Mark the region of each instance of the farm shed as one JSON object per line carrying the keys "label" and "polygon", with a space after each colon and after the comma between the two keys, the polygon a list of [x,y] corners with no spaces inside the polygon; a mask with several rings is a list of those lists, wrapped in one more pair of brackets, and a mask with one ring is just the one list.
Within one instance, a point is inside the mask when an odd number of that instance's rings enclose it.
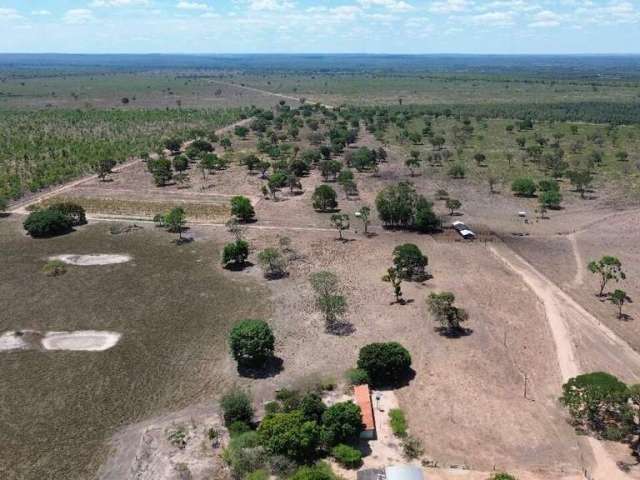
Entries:
{"label": "farm shed", "polygon": [[470,229],[467,225],[459,221],[457,221],[452,223],[452,226],[463,238],[468,240],[476,238],[475,233],[472,231]]}
{"label": "farm shed", "polygon": [[413,465],[395,465],[391,466],[387,466],[385,469],[385,474],[386,480],[424,480],[423,472],[421,468],[417,466]]}
{"label": "farm shed", "polygon": [[354,387],[354,395],[356,403],[361,408],[362,422],[365,427],[361,434],[361,438],[370,440],[376,438],[376,429],[373,408],[369,386],[365,384],[366,385],[358,385]]}

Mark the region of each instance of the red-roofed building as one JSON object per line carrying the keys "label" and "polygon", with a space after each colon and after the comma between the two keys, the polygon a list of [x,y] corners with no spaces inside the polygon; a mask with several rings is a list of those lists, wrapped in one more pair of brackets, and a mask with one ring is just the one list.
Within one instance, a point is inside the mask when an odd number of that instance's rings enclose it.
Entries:
{"label": "red-roofed building", "polygon": [[361,438],[366,439],[376,439],[376,431],[374,414],[370,390],[368,385],[359,385],[354,387],[355,403],[361,408],[362,422],[365,427],[361,434]]}

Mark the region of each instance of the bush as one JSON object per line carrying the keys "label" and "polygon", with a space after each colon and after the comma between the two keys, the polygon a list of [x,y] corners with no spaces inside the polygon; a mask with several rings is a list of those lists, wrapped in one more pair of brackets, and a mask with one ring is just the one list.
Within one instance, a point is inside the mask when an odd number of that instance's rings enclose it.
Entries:
{"label": "bush", "polygon": [[62,212],[46,209],[35,211],[29,214],[23,224],[24,229],[33,237],[40,238],[49,237],[66,233],[72,230],[72,226],[71,222]]}
{"label": "bush", "polygon": [[245,422],[237,420],[233,422],[228,426],[228,430],[231,437],[233,437],[241,434],[246,433],[251,431],[251,426]]}
{"label": "bush", "polygon": [[48,206],[48,210],[60,212],[62,214],[66,217],[72,226],[77,226],[87,224],[85,209],[78,204],[71,202],[60,202],[58,203],[54,203]]}
{"label": "bush", "polygon": [[229,426],[236,422],[241,422],[250,425],[253,418],[253,409],[251,401],[248,395],[244,392],[240,390],[234,390],[224,395],[221,399],[220,404],[223,411],[223,417],[226,425]]}
{"label": "bush", "polygon": [[258,431],[261,443],[272,455],[282,455],[299,462],[307,462],[316,457],[319,440],[319,430],[316,422],[306,420],[301,411],[293,411],[288,413],[277,413],[264,419],[259,426]]}
{"label": "bush", "polygon": [[496,473],[489,478],[489,480],[517,480],[515,476],[505,473]]}
{"label": "bush", "polygon": [[255,320],[250,319],[239,322],[231,331],[229,337],[229,341],[232,354],[239,366],[250,367],[255,367],[265,363],[265,362],[273,357],[275,339],[271,329],[267,323],[261,320]]}
{"label": "bush", "polygon": [[515,179],[512,183],[512,191],[517,195],[530,197],[534,195],[537,189],[536,182],[535,184],[534,180],[528,177],[520,177],[522,178]]}
{"label": "bush", "polygon": [[334,474],[329,465],[323,462],[319,462],[315,465],[311,466],[304,466],[300,468],[291,476],[289,480],[338,480],[338,477]]}
{"label": "bush", "polygon": [[424,449],[422,443],[418,438],[409,435],[404,438],[402,442],[403,453],[406,458],[410,460],[418,458],[424,454]]}
{"label": "bush", "polygon": [[326,185],[319,185],[315,190],[312,197],[313,205],[314,209],[323,212],[331,211],[336,209],[338,205],[336,192],[330,186]]}
{"label": "bush", "polygon": [[44,266],[42,270],[47,276],[56,277],[62,275],[66,273],[66,266],[63,261],[57,260],[49,260]]}
{"label": "bush", "polygon": [[390,424],[393,432],[395,436],[401,438],[406,437],[407,433],[407,421],[404,412],[400,409],[391,409],[389,412]]}
{"label": "bush", "polygon": [[368,373],[365,370],[357,368],[348,370],[345,374],[345,377],[349,383],[349,384],[354,385],[368,384],[370,381]]}
{"label": "bush", "polygon": [[341,443],[349,443],[357,440],[364,427],[362,421],[361,410],[359,406],[350,401],[337,403],[327,408],[322,417],[323,438],[327,445],[332,446]]}
{"label": "bush", "polygon": [[402,279],[420,281],[426,279],[425,268],[428,263],[427,257],[423,255],[419,248],[414,244],[407,243],[396,247],[393,251],[393,262],[396,269]]}
{"label": "bush", "polygon": [[280,251],[274,248],[267,248],[258,254],[258,260],[260,265],[263,270],[265,277],[269,279],[280,278],[286,275],[287,271],[287,260],[280,252]]}
{"label": "bush", "polygon": [[223,450],[222,455],[223,460],[229,465],[233,478],[238,480],[244,479],[251,473],[263,468],[266,464],[268,458],[264,449],[260,446],[258,437],[255,432],[248,432],[234,436],[231,439],[227,448]]}
{"label": "bush", "polygon": [[457,179],[461,179],[465,177],[466,175],[466,169],[464,165],[460,163],[452,164],[448,171],[448,175],[452,178]]}
{"label": "bush", "polygon": [[403,378],[409,373],[411,365],[411,357],[409,353],[403,346],[396,342],[390,342],[386,343],[374,343],[367,345],[360,350],[357,366],[367,372],[373,384],[377,386],[392,384]]}
{"label": "bush", "polygon": [[4,212],[7,209],[8,205],[8,201],[4,196],[0,195],[0,212]]}
{"label": "bush", "polygon": [[323,415],[327,408],[318,394],[311,392],[305,395],[301,400],[299,404],[299,410],[303,413],[304,417],[308,420],[319,422],[321,421]]}
{"label": "bush", "polygon": [[562,201],[562,196],[559,191],[551,190],[549,191],[543,191],[540,196],[539,200],[540,204],[546,208],[553,209],[559,209]]}
{"label": "bush", "polygon": [[247,242],[243,240],[238,240],[231,243],[226,244],[223,250],[222,257],[222,264],[227,267],[229,264],[233,264],[237,266],[242,266],[246,261],[248,257],[249,253],[249,246]]}
{"label": "bush", "polygon": [[246,222],[252,220],[255,216],[255,212],[250,200],[246,197],[242,196],[235,196],[230,200],[231,206],[231,212],[238,220]]}
{"label": "bush", "polygon": [[294,472],[297,467],[297,464],[288,458],[282,455],[272,455],[269,459],[269,465],[272,474],[277,476],[281,478],[285,478],[290,476]]}
{"label": "bush", "polygon": [[346,468],[359,468],[362,463],[362,455],[359,450],[348,445],[343,444],[339,444],[334,447],[331,451],[331,456],[341,465]]}
{"label": "bush", "polygon": [[245,478],[245,480],[269,480],[269,474],[266,470],[262,469],[258,469],[258,470],[252,472],[248,474]]}

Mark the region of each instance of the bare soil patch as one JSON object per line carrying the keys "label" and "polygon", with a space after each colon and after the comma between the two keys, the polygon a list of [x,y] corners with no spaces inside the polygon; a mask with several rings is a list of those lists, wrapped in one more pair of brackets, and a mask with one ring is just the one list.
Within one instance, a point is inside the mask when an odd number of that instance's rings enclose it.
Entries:
{"label": "bare soil patch", "polygon": [[95,266],[117,264],[126,263],[132,260],[131,255],[119,254],[90,254],[86,255],[70,254],[63,254],[50,257],[51,260],[59,260],[70,265],[83,266]]}

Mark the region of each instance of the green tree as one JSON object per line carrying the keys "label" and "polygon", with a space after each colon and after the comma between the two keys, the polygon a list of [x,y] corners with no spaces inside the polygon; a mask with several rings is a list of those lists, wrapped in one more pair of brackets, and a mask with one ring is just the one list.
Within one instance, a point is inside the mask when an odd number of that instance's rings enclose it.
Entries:
{"label": "green tree", "polygon": [[8,207],[8,202],[5,196],[0,195],[0,212],[5,212]]}
{"label": "green tree", "polygon": [[316,188],[312,196],[313,207],[317,210],[323,212],[331,211],[336,209],[338,205],[336,192],[328,185],[321,185]]}
{"label": "green tree", "polygon": [[402,278],[396,268],[392,267],[388,269],[386,274],[382,277],[382,281],[386,282],[391,284],[394,291],[395,298],[397,303],[403,303],[401,286],[402,282]]}
{"label": "green tree", "polygon": [[538,199],[540,205],[547,209],[559,209],[562,201],[562,196],[558,191],[552,190],[547,191],[543,191],[540,195]]}
{"label": "green tree", "polygon": [[298,408],[303,414],[306,420],[320,422],[323,414],[327,408],[318,394],[313,392],[309,392],[303,396],[299,403]]}
{"label": "green tree", "polygon": [[625,303],[631,302],[631,299],[624,290],[618,289],[608,295],[608,299],[610,302],[618,307],[618,318],[620,319],[625,318],[623,314],[622,309]]}
{"label": "green tree", "polygon": [[278,413],[265,417],[258,429],[258,435],[262,444],[271,455],[282,455],[301,463],[305,463],[317,457],[317,450],[320,438],[320,432],[316,422],[307,420],[299,410],[286,413]]}
{"label": "green tree", "polygon": [[230,199],[231,209],[231,213],[240,221],[247,222],[253,220],[255,217],[255,211],[252,205],[250,200],[246,197],[242,196],[235,196]]}
{"label": "green tree", "polygon": [[239,239],[234,242],[226,244],[222,253],[222,264],[226,267],[233,265],[239,267],[244,265],[249,255],[249,244],[243,240]]}
{"label": "green tree", "polygon": [[507,473],[497,473],[492,475],[488,480],[516,480],[518,479],[514,476]]}
{"label": "green tree", "polygon": [[448,198],[445,203],[446,204],[446,208],[450,211],[450,216],[453,216],[456,210],[460,209],[462,205],[460,201],[456,199]]}
{"label": "green tree", "polygon": [[58,212],[64,215],[68,220],[72,226],[79,226],[87,223],[85,209],[79,204],[72,202],[56,202],[49,205],[47,209],[50,211]]}
{"label": "green tree", "polygon": [[413,225],[415,210],[418,196],[412,184],[403,182],[393,185],[389,185],[379,192],[376,198],[376,207],[378,211],[378,215],[385,225],[395,227],[404,227]]}
{"label": "green tree", "polygon": [[350,220],[348,214],[341,214],[337,213],[331,215],[331,222],[335,229],[338,231],[340,240],[343,240],[343,231],[350,229]]}
{"label": "green tree", "polygon": [[393,251],[393,261],[395,270],[400,277],[405,280],[411,280],[422,281],[427,277],[425,269],[428,264],[428,259],[415,244],[406,243],[395,247]]}
{"label": "green tree", "polygon": [[386,343],[373,343],[365,346],[360,349],[357,367],[367,372],[374,386],[384,386],[397,383],[397,382],[407,376],[410,371],[411,363],[411,357],[408,351],[400,344],[396,342],[388,342]]}
{"label": "green tree", "polygon": [[360,208],[355,214],[357,218],[358,218],[362,221],[363,225],[363,229],[365,236],[368,232],[368,226],[370,222],[369,218],[370,218],[371,211],[370,207],[369,207],[365,205]]}
{"label": "green tree", "polygon": [[240,322],[233,327],[229,336],[229,342],[231,351],[234,358],[240,367],[250,367],[254,368],[262,365],[273,357],[275,338],[270,327],[265,321],[261,320],[247,319]]}
{"label": "green tree", "polygon": [[187,170],[189,166],[189,161],[187,157],[183,155],[179,155],[175,157],[174,156],[172,163],[173,169],[177,172],[183,172]]}
{"label": "green tree", "polygon": [[415,208],[414,223],[414,228],[418,231],[424,233],[430,233],[437,232],[441,227],[441,221],[433,210],[433,204],[427,200],[424,196],[420,195],[417,199]]}
{"label": "green tree", "polygon": [[585,198],[585,194],[587,190],[590,186],[593,180],[593,177],[589,170],[585,169],[580,170],[575,170],[567,172],[567,175],[571,183],[576,189],[580,194],[581,198]]}
{"label": "green tree", "polygon": [[466,311],[454,305],[455,299],[455,295],[450,292],[444,292],[438,293],[432,292],[427,299],[427,304],[431,313],[436,321],[440,323],[444,332],[449,335],[456,335],[463,331],[462,325],[468,318]]}
{"label": "green tree", "polygon": [[154,160],[150,160],[147,164],[149,170],[153,177],[156,186],[164,186],[173,179],[173,173],[171,167],[171,161],[165,158],[159,158]]}
{"label": "green tree", "polygon": [[452,178],[457,179],[461,179],[465,177],[466,175],[466,170],[465,166],[461,163],[456,163],[452,165],[451,166],[448,171],[448,175]]}
{"label": "green tree", "polygon": [[537,189],[537,186],[534,180],[528,177],[521,177],[516,179],[512,183],[512,191],[517,195],[523,196],[530,197],[534,196]]}
{"label": "green tree", "polygon": [[[419,156],[420,152],[412,151],[412,155],[410,157],[405,160],[405,166],[409,169],[411,178],[415,175],[415,170],[419,168],[421,164],[421,160]],[[418,154],[417,157],[413,155],[414,152]]]}
{"label": "green tree", "polygon": [[182,240],[182,233],[184,229],[186,222],[186,215],[184,209],[181,207],[175,207],[166,214],[164,220],[164,224],[168,231],[172,233],[178,233],[179,237],[179,240]]}
{"label": "green tree", "polygon": [[97,176],[100,181],[106,181],[108,175],[112,173],[112,169],[113,169],[116,163],[112,158],[107,157],[103,157],[98,159],[94,166],[94,170]]}
{"label": "green tree", "polygon": [[342,168],[342,164],[338,161],[334,160],[326,160],[321,162],[319,166],[321,174],[325,181],[334,180]]}
{"label": "green tree", "polygon": [[602,297],[604,294],[604,290],[607,284],[611,280],[617,281],[626,279],[626,275],[622,269],[622,263],[617,257],[606,255],[597,261],[594,260],[590,262],[587,267],[590,272],[600,277],[600,289],[598,296]]}
{"label": "green tree", "polygon": [[33,238],[41,238],[50,237],[63,234],[71,231],[72,227],[70,219],[62,213],[58,211],[54,211],[47,209],[33,211],[29,214],[23,223],[24,228]]}
{"label": "green tree", "polygon": [[350,401],[336,403],[327,408],[322,415],[322,437],[327,446],[331,447],[341,443],[351,443],[357,441],[364,428],[362,421],[361,411],[359,406]]}

